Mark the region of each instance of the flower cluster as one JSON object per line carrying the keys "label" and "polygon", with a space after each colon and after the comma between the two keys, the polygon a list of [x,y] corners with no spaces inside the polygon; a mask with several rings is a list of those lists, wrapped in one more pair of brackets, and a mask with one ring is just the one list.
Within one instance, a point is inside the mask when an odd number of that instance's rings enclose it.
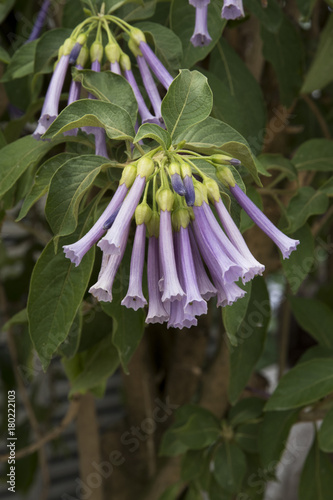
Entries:
{"label": "flower cluster", "polygon": [[[119,186],[105,211],[86,235],[76,243],[64,246],[65,255],[77,266],[86,252],[97,242],[103,253],[101,269],[97,281],[88,291],[99,301],[112,301],[112,287],[118,269],[124,255],[133,216],[135,217],[136,227],[131,257],[128,292],[121,302],[126,307],[136,310],[148,306],[146,323],[167,323],[167,327],[188,328],[197,324],[197,317],[207,312],[207,300],[216,296],[217,306],[230,305],[245,295],[245,291],[237,284],[240,279],[244,283],[263,273],[264,267],[253,256],[222,200],[217,182],[203,173],[195,164],[195,159],[203,158],[216,167],[216,177],[225,184],[241,206],[256,223],[278,246],[284,258],[288,258],[299,242],[281,233],[252,202],[236,183],[228,166],[240,164],[239,160],[220,154],[202,157],[186,150],[171,151],[165,152],[159,147],[124,168]],[[144,296],[142,285],[147,238],[148,239],[147,266],[148,298]],[[216,211],[220,225],[212,209]]]}
{"label": "flower cluster", "polygon": [[[194,47],[209,45],[212,40],[209,34],[207,25],[208,9],[208,5],[210,4],[210,0],[189,0],[189,4],[195,7],[196,11],[194,32],[191,38],[191,42]],[[224,0],[221,16],[224,19],[229,20],[233,20],[244,16],[244,12],[242,0]]]}
{"label": "flower cluster", "polygon": [[[161,114],[161,98],[153,74],[167,91],[173,78],[146,42],[143,32],[115,16],[105,15],[96,19],[93,17],[86,20],[78,26],[60,48],[58,54],[58,58],[46,95],[37,127],[33,135],[36,139],[40,139],[58,115],[60,98],[69,65],[75,65],[78,70],[85,69],[89,59],[91,71],[100,72],[103,66],[103,60],[107,63],[108,67],[113,73],[124,76],[131,86],[137,102],[141,123],[155,123],[164,126]],[[150,102],[152,111],[148,108],[140,90],[132,70],[130,57],[122,50],[109,26],[109,22],[115,22],[129,37],[128,46],[136,59],[140,74]],[[97,127],[83,127],[83,131],[89,134],[93,134],[95,138],[95,150],[96,154],[107,157],[106,137],[104,129]],[[72,80],[70,87],[67,106],[80,99],[82,84],[78,81]],[[97,29],[96,39],[88,49],[87,42],[89,33]],[[103,47],[101,33],[104,28],[108,37],[108,43]],[[73,129],[64,133],[67,135],[77,135],[77,129]],[[89,98],[93,99],[94,95],[88,94]]]}

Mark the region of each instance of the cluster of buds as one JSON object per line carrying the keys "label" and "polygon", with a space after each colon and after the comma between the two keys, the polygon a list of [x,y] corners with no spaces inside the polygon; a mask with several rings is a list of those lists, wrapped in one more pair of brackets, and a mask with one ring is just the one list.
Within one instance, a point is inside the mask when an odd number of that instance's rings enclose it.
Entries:
{"label": "cluster of buds", "polygon": [[[191,38],[191,42],[194,47],[209,45],[212,40],[209,34],[207,25],[208,9],[208,5],[210,4],[210,0],[189,0],[189,4],[195,7],[196,11],[194,32]],[[222,18],[228,20],[234,20],[240,17],[244,17],[243,0],[224,0],[221,15]]]}
{"label": "cluster of buds", "polygon": [[[69,65],[75,65],[78,70],[84,69],[89,61],[91,70],[100,72],[105,63],[111,72],[124,76],[131,86],[137,101],[141,123],[155,123],[164,126],[161,114],[161,98],[153,74],[167,91],[172,82],[173,78],[152,50],[147,43],[143,32],[115,16],[109,15],[91,16],[74,29],[71,35],[59,49],[58,58],[47,92],[37,127],[33,135],[36,139],[40,139],[58,115],[60,97]],[[109,23],[114,23],[129,36],[128,46],[135,58],[151,105],[151,111],[147,106],[132,71],[130,57],[122,50],[110,28]],[[101,127],[83,127],[84,132],[95,135],[95,153],[108,158],[107,152],[105,132]],[[69,91],[67,106],[79,99],[81,94],[81,82],[72,80]],[[89,32],[97,30],[95,40],[88,49],[87,43]],[[102,30],[107,32],[108,42],[104,47],[102,41]],[[77,135],[77,128],[64,133],[68,135]],[[89,93],[88,98],[94,98]]]}
{"label": "cluster of buds", "polygon": [[[112,302],[112,289],[115,277],[125,252],[133,216],[136,224],[135,234],[131,257],[128,292],[122,301],[122,305],[135,310],[148,306],[146,323],[167,323],[167,327],[188,328],[197,324],[197,317],[207,312],[207,300],[216,296],[217,306],[230,305],[245,295],[245,291],[236,283],[240,280],[244,283],[263,273],[265,267],[254,258],[240,232],[222,201],[218,184],[214,179],[204,174],[195,164],[195,159],[203,159],[215,166],[217,179],[227,186],[240,205],[255,222],[278,246],[284,258],[288,258],[299,242],[288,237],[278,230],[244,193],[236,183],[228,165],[240,165],[239,160],[220,154],[203,157],[182,149],[165,152],[157,148],[124,168],[120,183],[107,208],[87,234],[74,244],[64,246],[65,255],[77,266],[86,252],[97,242],[103,253],[101,269],[97,281],[88,291],[99,301]],[[147,266],[148,300],[143,293],[142,283],[147,240],[148,238]],[[216,212],[221,223],[216,219],[212,207]]]}

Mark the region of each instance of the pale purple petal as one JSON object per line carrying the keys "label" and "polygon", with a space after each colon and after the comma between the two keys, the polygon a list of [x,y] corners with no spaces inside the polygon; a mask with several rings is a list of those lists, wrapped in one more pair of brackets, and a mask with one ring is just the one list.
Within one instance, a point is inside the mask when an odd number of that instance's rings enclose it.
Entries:
{"label": "pale purple petal", "polygon": [[196,275],[199,291],[202,297],[206,300],[208,300],[212,297],[217,296],[217,291],[211,282],[208,276],[204,267],[194,235],[191,227],[189,227],[189,232],[191,244],[192,253]]}
{"label": "pale purple petal", "polygon": [[240,17],[244,17],[244,11],[243,4],[242,0],[224,0],[224,5],[223,5],[221,17],[228,20],[232,20],[236,19]]}
{"label": "pale purple petal", "polygon": [[103,270],[100,274],[97,282],[88,290],[92,295],[100,301],[107,302],[112,302],[113,297],[112,294],[112,289],[115,277],[118,269],[122,260],[126,247],[127,240],[129,232],[129,224],[127,228],[122,235],[120,246],[120,250],[119,254],[109,255],[107,261],[102,262],[102,268]]}
{"label": "pale purple petal", "polygon": [[126,79],[131,86],[138,104],[138,110],[141,117],[142,123],[154,123],[160,126],[160,122],[158,118],[153,116],[150,112],[146,105],[142,95],[140,91],[134,76],[132,70],[125,70],[124,73]]}
{"label": "pale purple petal", "polygon": [[209,4],[210,2],[210,0],[189,0],[189,4],[195,7],[203,7]]}
{"label": "pale purple petal", "polygon": [[113,64],[111,61],[110,66],[111,73],[112,72],[116,74],[121,75],[122,73],[121,74],[121,69],[118,61],[115,61]]}
{"label": "pale purple petal", "polygon": [[36,139],[40,139],[58,115],[59,101],[67,70],[69,62],[69,55],[61,57],[54,71],[47,91],[41,113],[41,116],[38,121],[38,126],[32,136]]}
{"label": "pale purple petal", "polygon": [[172,76],[170,74],[155,54],[146,42],[141,41],[139,47],[145,59],[150,67],[152,71],[160,82],[167,90],[171,84],[173,80]]}
{"label": "pale purple petal", "polygon": [[174,249],[172,233],[171,217],[171,213],[165,209],[165,211],[161,210],[160,217],[160,229],[159,244],[161,267],[163,279],[163,289],[162,302],[180,300],[185,294],[180,284],[177,272]]}
{"label": "pale purple petal", "polygon": [[50,0],[44,0],[44,1],[40,10],[38,14],[32,30],[30,35],[28,39],[25,43],[35,40],[39,37],[41,30],[45,22],[47,14],[50,4]]}
{"label": "pale purple petal", "polygon": [[69,59],[69,63],[74,65],[80,53],[82,46],[79,42],[76,42],[72,50],[71,51]]}
{"label": "pale purple petal", "polygon": [[65,255],[77,266],[79,265],[83,257],[90,248],[101,238],[105,231],[103,228],[105,221],[109,219],[114,212],[118,211],[126,195],[128,190],[125,183],[118,187],[111,201],[103,213],[91,229],[79,240],[76,243],[64,246],[63,247]]}
{"label": "pale purple petal", "polygon": [[151,74],[148,66],[143,56],[138,56],[137,59],[138,66],[140,71],[143,83],[150,101],[154,110],[155,115],[158,119],[160,123],[160,127],[164,125],[164,122],[161,113],[161,103],[162,101],[158,91],[157,87],[153,78]]}
{"label": "pale purple petal", "polygon": [[187,175],[186,174],[183,180],[183,181],[185,189],[185,199],[188,206],[193,206],[195,202],[195,192],[192,177]]}
{"label": "pale purple petal", "polygon": [[297,245],[300,243],[299,240],[295,240],[288,237],[277,228],[247,196],[236,183],[235,187],[230,187],[231,192],[244,210],[249,216],[271,239],[279,248],[281,251],[284,259],[289,257],[292,251],[296,250]]}
{"label": "pale purple petal", "polygon": [[146,181],[145,177],[138,175],[135,180],[124,201],[112,226],[98,244],[99,247],[107,254],[120,253],[120,244],[122,240],[122,233],[127,230],[127,228],[130,224],[133,215],[141,197],[145,186]]}
{"label": "pale purple petal", "polygon": [[190,328],[193,326],[197,326],[197,319],[193,315],[185,313],[185,306],[186,300],[184,297],[179,301],[175,301],[170,304],[170,317],[166,328],[178,328],[176,329]]}
{"label": "pale purple petal", "polygon": [[145,321],[147,324],[152,323],[159,323],[161,324],[168,320],[169,316],[161,300],[161,295],[159,290],[158,283],[160,277],[159,258],[159,244],[158,239],[153,236],[149,238],[148,250],[147,271],[148,286],[149,304],[148,313]]}
{"label": "pale purple petal", "polygon": [[137,310],[144,307],[147,303],[142,290],[142,279],[144,263],[145,251],[146,229],[145,224],[137,225],[133,246],[131,258],[129,287],[126,295],[121,304],[136,311]]}
{"label": "pale purple petal", "polygon": [[206,46],[210,44],[212,40],[211,36],[209,35],[207,23],[208,9],[208,5],[201,7],[197,7],[196,10],[195,25],[194,32],[191,38],[191,42],[194,47]]}
{"label": "pale purple petal", "polygon": [[[81,82],[72,80],[69,91],[68,101],[67,102],[67,106],[76,101],[80,98],[81,88],[82,87]],[[75,128],[64,132],[65,137],[66,136],[76,136],[78,132],[78,128]],[[84,68],[80,65],[76,65],[77,70],[81,70]]]}
{"label": "pale purple petal", "polygon": [[237,284],[233,283],[220,286],[217,296],[217,307],[224,307],[228,305],[231,305],[239,299],[245,296],[246,292],[240,288]]}

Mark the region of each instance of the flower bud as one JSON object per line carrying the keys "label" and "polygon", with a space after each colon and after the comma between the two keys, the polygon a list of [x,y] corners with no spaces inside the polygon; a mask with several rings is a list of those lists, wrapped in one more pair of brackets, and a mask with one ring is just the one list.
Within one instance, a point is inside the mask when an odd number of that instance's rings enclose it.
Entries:
{"label": "flower bud", "polygon": [[159,236],[159,231],[160,217],[158,212],[156,211],[154,211],[147,225],[149,236],[155,236],[157,239]]}
{"label": "flower bud", "polygon": [[213,154],[209,159],[213,162],[222,165],[227,165],[230,163],[231,157],[223,154]]}
{"label": "flower bud", "polygon": [[132,27],[130,35],[130,38],[138,45],[142,42],[146,42],[146,39],[144,33],[138,28]]}
{"label": "flower bud", "polygon": [[166,211],[171,211],[173,207],[175,197],[173,193],[170,189],[166,188],[161,188],[157,191],[156,196],[156,200],[161,210]]}
{"label": "flower bud", "polygon": [[85,45],[85,44],[87,40],[87,35],[83,33],[82,33],[77,37],[76,42],[78,43],[82,46]]}
{"label": "flower bud", "polygon": [[182,178],[184,179],[185,176],[187,176],[191,177],[192,175],[192,171],[190,165],[189,166],[186,162],[182,162],[180,166]]}
{"label": "flower bud", "polygon": [[109,62],[114,63],[119,61],[120,57],[120,48],[118,44],[110,42],[105,46],[105,50],[106,58],[107,58]]}
{"label": "flower bud", "polygon": [[127,165],[123,170],[122,176],[119,185],[125,184],[128,189],[132,186],[137,175],[137,169],[135,165]]}
{"label": "flower bud", "polygon": [[64,43],[63,46],[63,51],[62,55],[70,55],[71,52],[76,42],[77,41],[71,38],[67,38]]}
{"label": "flower bud", "polygon": [[90,50],[90,57],[92,62],[96,61],[101,62],[103,57],[103,53],[104,51],[103,46],[100,42],[96,41],[91,45]]}
{"label": "flower bud", "polygon": [[171,161],[171,162],[168,166],[168,168],[170,175],[177,174],[181,175],[180,174],[180,167],[179,163],[175,161]]}
{"label": "flower bud", "polygon": [[146,179],[151,175],[153,174],[155,167],[154,162],[151,158],[147,157],[141,157],[137,164],[137,174],[141,176],[142,177],[146,177]]}
{"label": "flower bud", "polygon": [[89,58],[89,51],[86,45],[82,47],[76,62],[78,62],[76,63],[84,68],[85,65]]}
{"label": "flower bud", "polygon": [[135,57],[142,56],[142,54],[138,46],[134,40],[132,39],[130,39],[128,43],[128,47]]}
{"label": "flower bud", "polygon": [[216,175],[219,180],[227,187],[234,187],[236,184],[235,180],[231,171],[227,167],[223,167],[221,166],[217,168]]}
{"label": "flower bud", "polygon": [[146,202],[142,202],[142,203],[138,205],[135,211],[135,220],[137,225],[140,225],[144,223],[147,225],[149,222],[152,216],[152,210]]}
{"label": "flower bud", "polygon": [[189,211],[185,208],[178,208],[172,212],[172,224],[173,228],[175,231],[179,231],[181,227],[185,228],[189,226],[190,220],[190,216]]}
{"label": "flower bud", "polygon": [[203,182],[204,186],[206,187],[209,200],[213,203],[216,201],[219,201],[220,197],[220,193],[218,185],[216,181],[210,178],[205,178]]}
{"label": "flower bud", "polygon": [[122,53],[119,60],[121,68],[125,71],[126,70],[130,70],[131,68],[131,64],[130,59],[128,55],[124,53]]}

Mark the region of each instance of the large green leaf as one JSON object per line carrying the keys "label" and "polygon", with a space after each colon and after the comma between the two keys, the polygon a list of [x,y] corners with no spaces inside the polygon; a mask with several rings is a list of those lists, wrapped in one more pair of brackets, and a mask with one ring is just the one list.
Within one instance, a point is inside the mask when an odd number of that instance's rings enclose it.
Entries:
{"label": "large green leaf", "polygon": [[279,83],[280,93],[280,99],[282,103],[287,106],[291,105],[294,99],[299,93],[300,88],[302,84],[303,56],[303,45],[299,33],[292,23],[285,16],[277,33],[271,33],[262,26],[261,33],[263,44],[263,54],[265,59],[271,63],[275,71]]}
{"label": "large green leaf", "polygon": [[318,300],[300,297],[289,297],[289,299],[293,313],[299,325],[315,339],[320,345],[329,349],[333,349],[333,331],[332,327],[333,323],[333,312],[331,308],[323,302]]}
{"label": "large green leaf", "polygon": [[325,452],[332,453],[333,451],[333,407],[331,407],[325,417],[321,426],[319,430],[318,437],[320,449]]}
{"label": "large green leaf", "polygon": [[[53,242],[50,241],[39,258],[32,274],[28,302],[29,331],[34,346],[45,370],[49,364],[53,355],[61,344],[66,339],[84,295],[89,281],[94,259],[94,250],[90,251],[82,260],[80,266],[76,267],[65,257],[61,247],[55,255]],[[67,244],[78,239],[89,229],[88,225],[93,207],[89,205],[81,216],[81,222],[74,236],[62,239],[61,244]]]}
{"label": "large green leaf", "polygon": [[290,180],[296,180],[298,174],[297,170],[294,165],[290,160],[279,154],[267,154],[267,153],[259,156],[258,158],[260,162],[265,168],[267,170],[275,170],[286,176]]}
{"label": "large green leaf", "polygon": [[235,493],[240,491],[243,479],[245,475],[247,467],[245,454],[243,452],[235,443],[226,441],[219,446],[214,454],[214,471],[213,473],[216,480],[224,490],[231,493]]}
{"label": "large green leaf", "polygon": [[294,197],[290,200],[286,214],[289,225],[284,229],[290,233],[293,233],[305,224],[309,217],[316,214],[322,214],[327,210],[329,203],[328,198],[325,193],[315,189],[310,186],[306,186],[300,188]]}
{"label": "large green leaf", "polygon": [[292,425],[297,422],[298,412],[294,410],[286,410],[288,411],[270,412],[266,412],[263,419],[259,433],[258,440],[258,447],[261,460],[264,467],[271,467],[272,464],[277,464],[279,461],[285,446]]}
{"label": "large green leaf", "polygon": [[136,143],[143,139],[148,138],[154,139],[157,142],[165,149],[168,149],[171,145],[171,138],[169,132],[156,124],[144,123],[146,124],[141,125],[137,133],[133,142]]}
{"label": "large green leaf", "polygon": [[237,347],[230,346],[230,363],[229,398],[232,404],[236,402],[248,381],[255,366],[259,359],[264,347],[265,338],[270,316],[270,306],[268,292],[263,278],[257,276],[252,283],[252,288],[251,297],[248,304],[245,316],[236,332],[237,342]]}
{"label": "large green leaf", "polygon": [[277,33],[281,25],[283,17],[281,9],[279,5],[276,0],[270,0],[264,8],[261,0],[243,0],[243,4],[245,8],[253,13],[267,30],[273,33]]}
{"label": "large green leaf", "polygon": [[[123,5],[117,12],[117,16],[126,21],[129,22],[141,20],[149,18],[153,16],[155,12],[156,6],[156,0],[147,0],[143,1],[139,0],[135,0],[132,2],[125,2],[129,5]],[[133,3],[138,4],[133,7]]]}
{"label": "large green leaf", "polygon": [[331,359],[314,359],[307,362],[297,365],[282,377],[277,388],[269,400],[265,408],[267,411],[272,410],[284,410],[306,406],[320,399],[333,391],[333,364]]}
{"label": "large green leaf", "polygon": [[51,179],[54,174],[58,169],[62,165],[69,159],[76,155],[73,153],[61,153],[57,155],[52,157],[47,160],[41,165],[36,173],[34,183],[27,195],[24,201],[17,219],[18,221],[25,217],[30,209],[43,195],[47,193]]}
{"label": "large green leaf", "polygon": [[331,171],[333,170],[333,142],[327,139],[321,138],[319,139],[312,139],[303,143],[298,149],[292,160],[293,163],[297,169],[301,171],[304,170]]}
{"label": "large green leaf", "polygon": [[329,500],[332,498],[333,482],[333,468],[329,456],[325,454],[319,449],[317,436],[315,438],[313,444],[309,452],[304,464],[300,479],[299,488],[299,500]]}
{"label": "large green leaf", "polygon": [[100,156],[90,155],[84,155],[71,158],[59,168],[52,178],[45,209],[46,217],[55,236],[64,236],[72,233],[76,227],[80,202],[83,196],[93,183],[103,166],[107,166],[108,162],[106,158]]}
{"label": "large green leaf", "polygon": [[301,228],[299,229],[291,236],[295,239],[300,241],[300,243],[297,247],[297,252],[292,252],[289,258],[282,260],[282,266],[290,286],[292,292],[295,294],[312,268],[315,259],[314,252],[315,248],[314,243],[314,239],[310,227],[306,224]]}
{"label": "large green leaf", "polygon": [[220,39],[212,53],[210,58],[209,73],[204,72],[207,76],[212,89],[214,98],[213,111],[214,117],[219,119],[227,123],[238,131],[246,138],[252,149],[257,155],[260,152],[265,135],[266,117],[266,108],[261,88],[242,60],[224,39]]}
{"label": "large green leaf", "polygon": [[115,104],[126,110],[132,118],[132,122],[135,123],[137,116],[138,106],[132,88],[125,78],[109,71],[98,72],[90,70],[78,70],[75,68],[72,69],[73,80],[81,82],[82,86],[100,100]]}
{"label": "large green leaf", "polygon": [[246,314],[251,296],[251,292],[252,282],[248,282],[245,287],[243,287],[246,291],[246,295],[241,299],[237,300],[233,305],[222,308],[222,316],[225,329],[230,342],[233,346],[237,346],[238,342],[237,335],[238,330]]}
{"label": "large green leaf", "polygon": [[36,40],[22,46],[16,50],[4,74],[1,79],[2,82],[8,82],[32,74],[34,70],[34,60],[37,42]]}
{"label": "large green leaf", "polygon": [[69,37],[71,33],[71,30],[64,28],[58,28],[46,32],[42,35],[38,41],[35,54],[34,67],[34,73],[47,73],[53,71],[53,67],[54,59],[57,55],[59,49],[68,36]]}
{"label": "large green leaf", "polygon": [[45,138],[51,138],[74,128],[91,126],[94,127],[103,127],[108,135],[111,139],[130,140],[135,136],[135,130],[130,116],[126,110],[117,105],[92,99],[83,99],[74,102],[65,108],[51,125],[44,135]]}
{"label": "large green leaf", "polygon": [[190,128],[208,117],[212,108],[212,93],[205,77],[197,71],[181,70],[179,75],[175,79],[170,86],[168,91],[162,102],[162,113],[165,123],[174,143],[177,143],[179,136],[184,134]]}
{"label": "large green leaf", "polygon": [[183,47],[183,59],[181,67],[190,68],[197,62],[205,58],[209,53],[220,38],[223,30],[226,25],[226,20],[221,19],[222,1],[218,0],[211,2],[208,7],[208,31],[213,41],[207,46],[201,47],[194,47],[190,40],[194,31],[195,19],[195,10],[193,6],[189,5],[188,0],[172,0],[170,19],[171,28],[181,40]]}
{"label": "large green leaf", "polygon": [[317,89],[322,89],[328,84],[333,81],[333,15],[330,14],[324,29],[321,34],[320,42],[309,70],[305,78],[301,91],[303,93],[309,93]]}
{"label": "large green leaf", "polygon": [[2,0],[0,3],[0,20],[1,24],[2,22],[7,16],[10,11],[14,5],[16,0]]}
{"label": "large green leaf", "polygon": [[155,46],[155,52],[157,56],[166,68],[173,70],[177,70],[182,67],[181,60],[182,62],[182,45],[180,40],[176,34],[168,28],[160,24],[149,22],[145,22],[135,25],[144,32],[148,41],[152,40]]}

